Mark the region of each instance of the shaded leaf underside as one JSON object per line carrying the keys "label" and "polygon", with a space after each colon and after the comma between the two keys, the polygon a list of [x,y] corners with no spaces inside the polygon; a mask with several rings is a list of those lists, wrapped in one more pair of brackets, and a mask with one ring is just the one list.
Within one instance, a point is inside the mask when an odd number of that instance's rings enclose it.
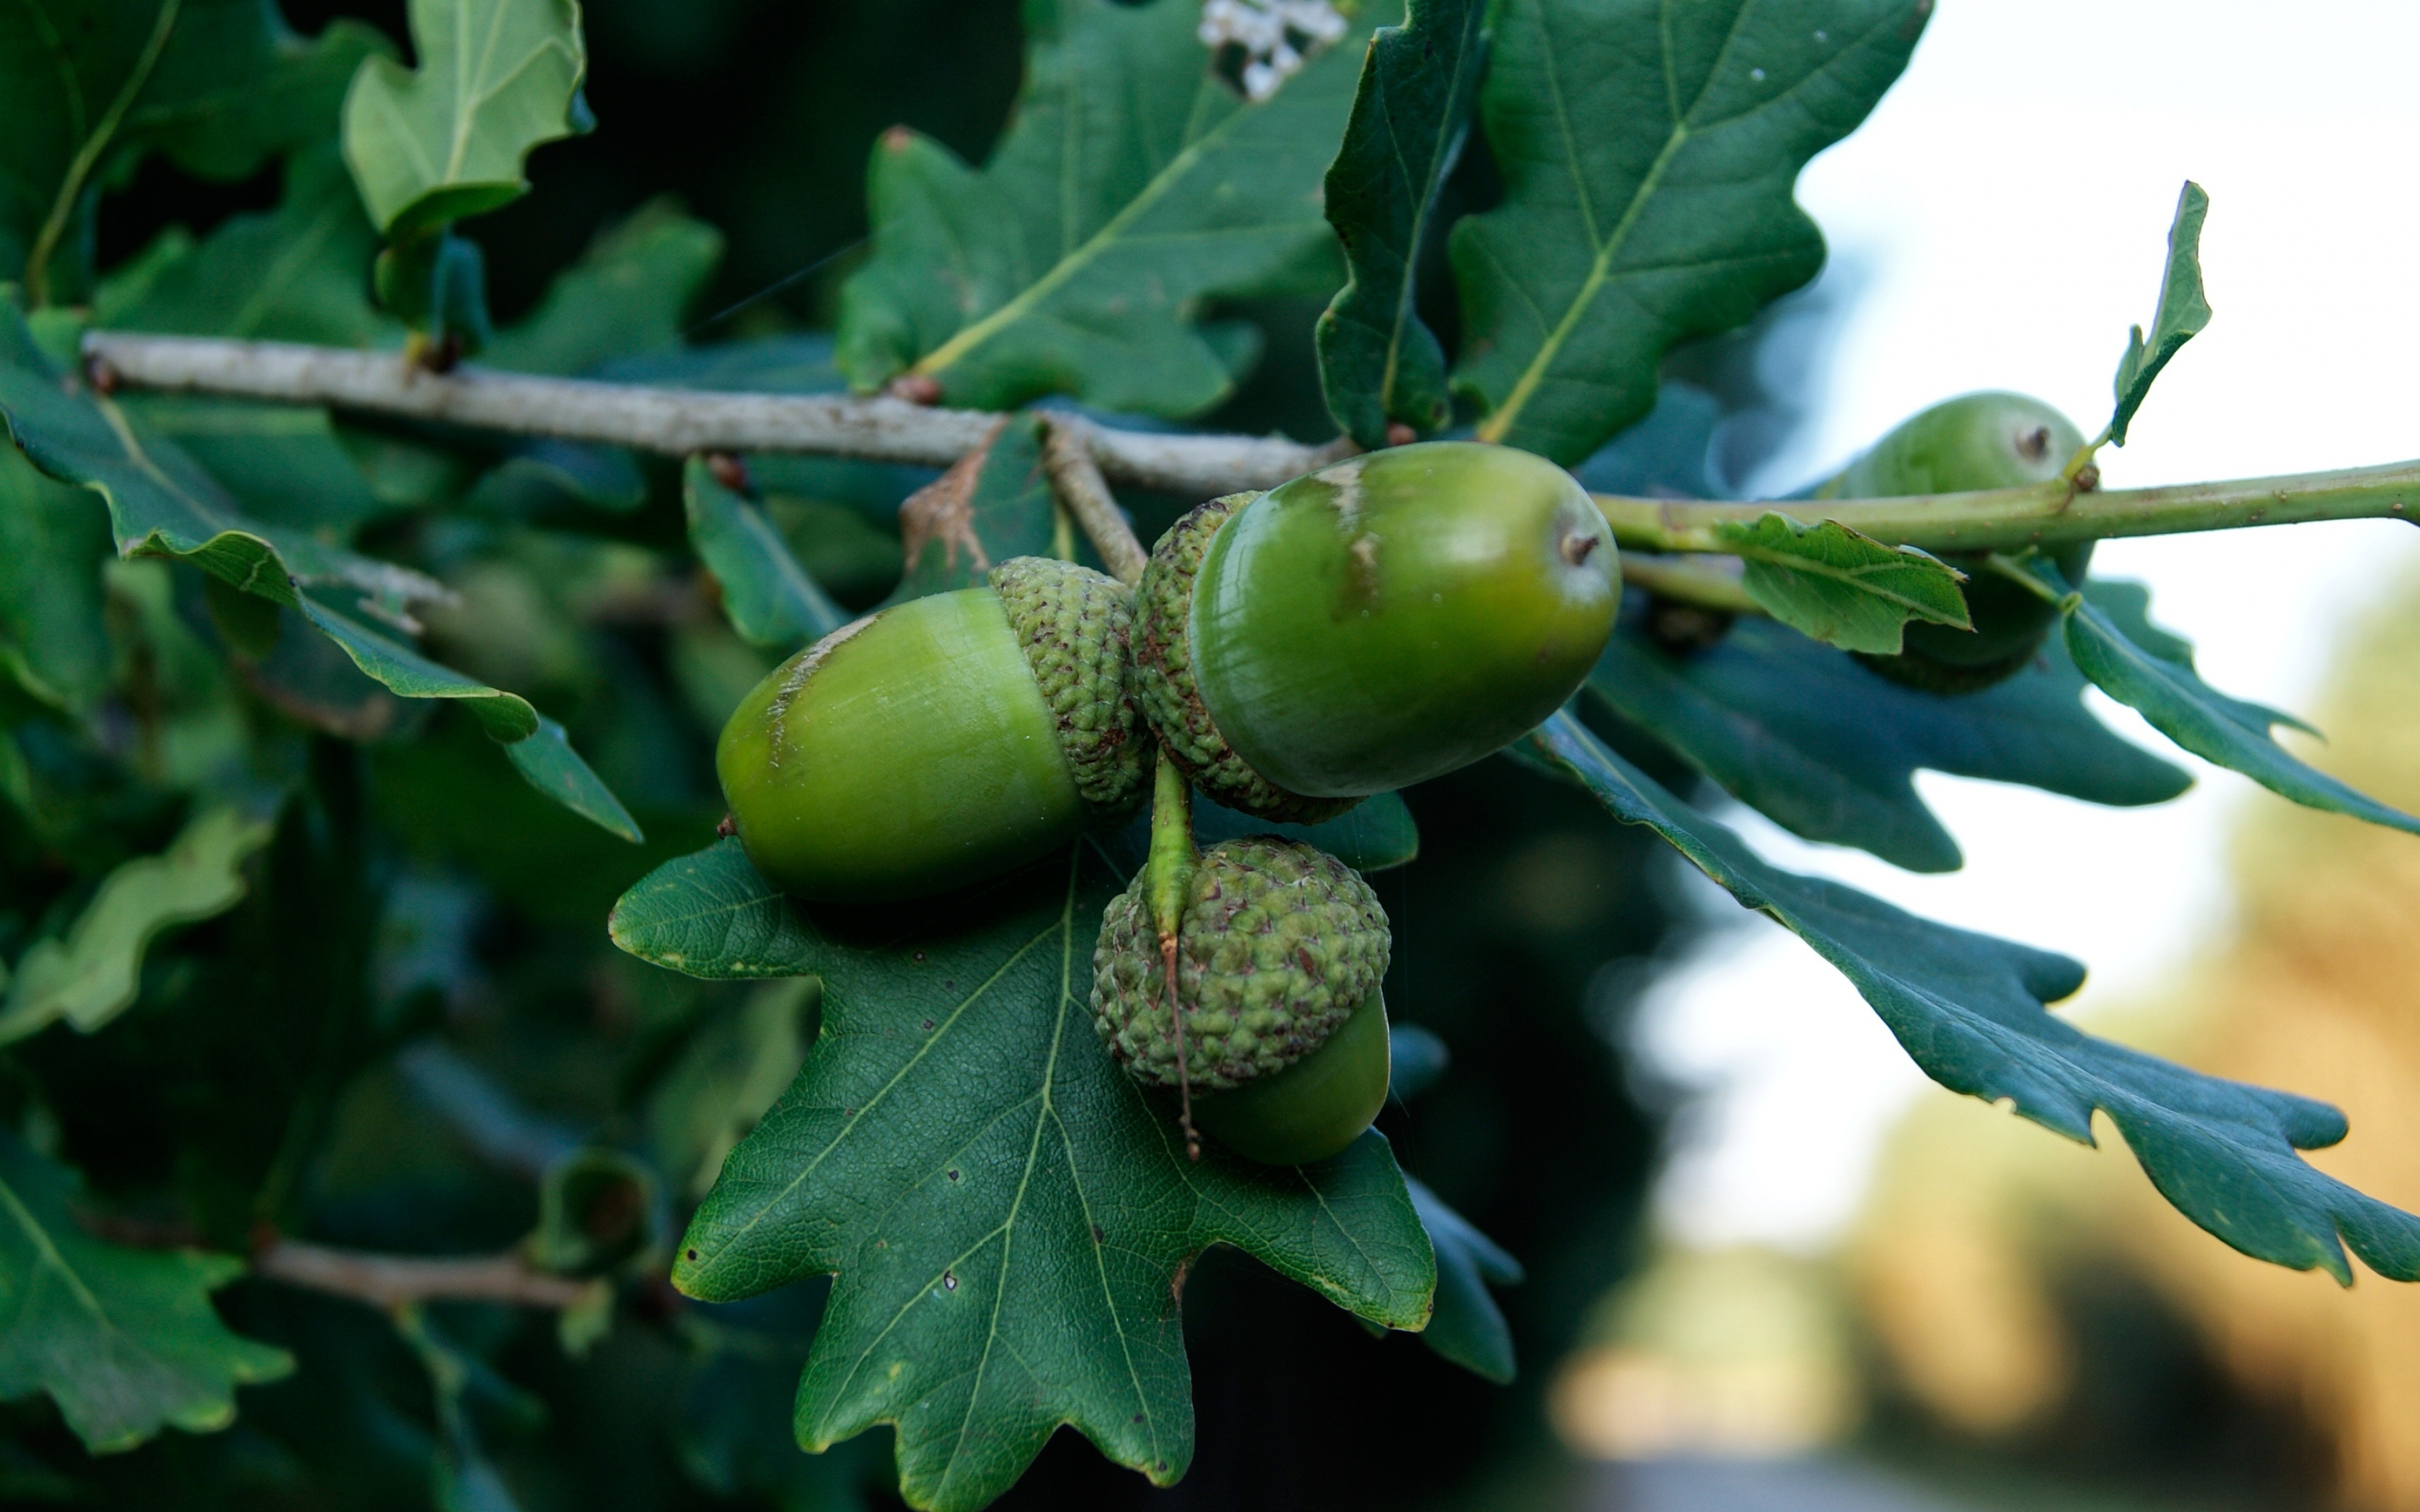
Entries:
{"label": "shaded leaf underside", "polygon": [[2044,1010],[2082,985],[2084,967],[2068,958],[1922,920],[1836,883],[1787,873],[1765,864],[1727,829],[1697,813],[1619,757],[1565,711],[1528,738],[1532,749],[1581,781],[1618,820],[1652,826],[1738,901],[1780,921],[1849,978],[1919,1067],[1947,1088],[1990,1101],[2009,1100],[2022,1117],[2089,1144],[2095,1109],[2109,1117],[2159,1191],[2191,1220],[2243,1253],[2298,1270],[2322,1269],[2350,1284],[2345,1247],[2391,1279],[2420,1279],[2420,1221],[2311,1168],[2295,1151],[2332,1146],[2348,1133],[2340,1112],[2307,1098],[2214,1078],[2085,1034]]}

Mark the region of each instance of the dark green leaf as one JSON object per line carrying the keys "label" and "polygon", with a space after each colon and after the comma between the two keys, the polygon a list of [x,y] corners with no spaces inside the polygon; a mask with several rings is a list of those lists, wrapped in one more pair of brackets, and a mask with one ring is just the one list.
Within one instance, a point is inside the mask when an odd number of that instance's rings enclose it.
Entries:
{"label": "dark green leaf", "polygon": [[[2274,741],[2271,731],[2280,724],[2308,732],[2310,727],[2283,713],[2218,693],[2198,678],[2188,643],[2147,624],[2148,594],[2138,584],[2092,581],[2065,618],[2065,641],[2079,670],[2111,697],[2141,713],[2154,728],[2196,756],[2242,774],[2296,803],[2419,834],[2420,820],[2386,806],[2296,759]],[[2055,579],[2055,571],[2037,565],[2036,570]]]}
{"label": "dark green leaf", "polygon": [[202,467],[250,520],[277,530],[339,541],[349,540],[361,526],[395,508],[377,494],[325,409],[267,404],[196,396],[125,393],[116,402],[147,432],[164,439]]}
{"label": "dark green leaf", "polygon": [[400,345],[402,331],[368,301],[367,272],[379,242],[332,143],[301,151],[287,161],[284,194],[275,211],[231,216],[197,244],[163,232],[163,242],[132,265],[105,278],[94,299],[94,325],[128,331],[287,341],[356,347]]}
{"label": "dark green leaf", "polygon": [[1903,627],[1910,620],[1972,629],[1961,585],[1964,576],[1938,559],[1910,547],[1889,548],[1829,519],[1809,527],[1772,511],[1752,523],[1727,522],[1714,529],[1720,543],[1745,562],[1742,584],[1750,598],[1780,621],[1810,638],[1848,650],[1897,656],[1901,650]]}
{"label": "dark green leaf", "polygon": [[2028,785],[2106,805],[2133,806],[2167,801],[2190,785],[2187,775],[2108,731],[2082,703],[2086,682],[2057,641],[2048,642],[2032,665],[1989,689],[1951,700],[1903,687],[1777,624],[1745,617],[1714,646],[1677,656],[1658,648],[1645,631],[1636,600],[1590,677],[1590,690],[1619,715],[1652,735],[1734,796],[1807,840],[1855,845],[1914,872],[1947,872],[1962,864],[1957,843],[1921,800],[1911,779],[1917,768]]}
{"label": "dark green leaf", "polygon": [[499,332],[482,352],[482,363],[495,368],[548,374],[581,374],[607,362],[677,347],[686,312],[712,275],[721,258],[724,239],[715,228],[682,213],[671,200],[659,197],[600,235],[579,262],[556,276],[537,308],[524,320]]}
{"label": "dark green leaf", "polygon": [[1385,0],[1368,6],[1353,33],[1325,51],[1263,102],[1248,102],[1212,69],[1213,55],[1195,36],[1202,11],[1189,0],[1037,0],[1024,8],[1030,40],[1025,80],[1006,134],[980,172],[931,139],[898,128],[876,143],[869,176],[874,257],[844,288],[838,361],[857,387],[869,391],[909,370],[936,380],[947,404],[1004,409],[1050,393],[1068,393],[1107,408],[1181,417],[1209,409],[1233,390],[1233,373],[1195,324],[1205,300],[1332,287],[1333,252],[1321,207],[1321,177],[1346,119],[1362,42]]}
{"label": "dark green leaf", "polygon": [[1415,272],[1443,182],[1458,155],[1486,54],[1485,0],[1411,0],[1404,27],[1379,29],[1371,42],[1341,148],[1325,179],[1326,212],[1345,252],[1349,281],[1318,322],[1317,346],[1326,403],[1342,429],[1365,449],[1385,446],[1390,422],[1425,435],[1442,427],[1450,416],[1443,348],[1415,310]]}
{"label": "dark green leaf", "polygon": [[418,573],[323,545],[303,532],[261,524],[242,517],[224,489],[178,449],[147,430],[124,406],[65,381],[34,348],[22,320],[9,311],[0,317],[0,410],[18,447],[48,476],[91,488],[106,501],[119,555],[162,555],[186,560],[238,587],[291,607],[298,603],[298,585],[346,585],[397,609],[442,594],[442,588]]}
{"label": "dark green leaf", "polygon": [[114,168],[144,151],[160,148],[191,171],[222,179],[246,177],[272,153],[330,137],[346,84],[363,58],[388,51],[388,44],[370,27],[344,21],[309,42],[286,28],[274,7],[256,0],[20,0],[0,12],[0,140],[8,144],[6,165],[0,167],[0,279],[23,276],[36,304],[84,294],[98,186]]}
{"label": "dark green leaf", "polygon": [[[285,194],[274,213],[232,216],[199,244],[167,232],[145,255],[104,280],[95,299],[95,325],[132,331],[293,341],[365,348],[400,344],[402,328],[371,306],[365,274],[378,241],[331,141],[301,151],[287,162]],[[202,397],[128,394],[120,403],[202,464],[254,519],[343,539],[384,508],[347,453],[324,409]]]}
{"label": "dark green leaf", "polygon": [[82,712],[104,690],[110,678],[112,652],[103,615],[101,563],[113,551],[104,513],[86,491],[45,478],[21,455],[0,452],[0,670],[29,696],[61,710]]}
{"label": "dark green leaf", "polygon": [[792,649],[837,629],[849,618],[808,575],[758,508],[717,481],[705,458],[692,455],[684,468],[684,496],[691,547],[721,586],[723,608],[735,630],[752,645]]}
{"label": "dark green leaf", "polygon": [[0,1132],[0,1397],[16,1398],[44,1390],[89,1451],[129,1449],[169,1425],[195,1432],[222,1428],[235,1418],[234,1386],[276,1380],[292,1368],[286,1353],[229,1333],[211,1306],[208,1293],[242,1274],[243,1265],[231,1257],[186,1251],[142,1251],[89,1237],[70,1211],[79,1195],[74,1175]]}
{"label": "dark green leaf", "polygon": [[344,101],[344,153],[373,221],[387,237],[478,214],[517,199],[529,186],[523,176],[525,158],[535,147],[586,129],[580,92],[587,63],[576,0],[411,0],[408,15],[418,69],[409,69],[383,55],[364,64]]}
{"label": "dark green leaf", "polygon": [[1196,835],[1202,845],[1249,835],[1275,835],[1312,844],[1365,873],[1399,868],[1418,858],[1419,835],[1408,808],[1398,795],[1389,792],[1373,795],[1337,818],[1315,825],[1276,824],[1221,807],[1197,792],[1192,805]]}
{"label": "dark green leaf", "polygon": [[894,1422],[903,1495],[921,1508],[979,1508],[1007,1489],[1062,1422],[1162,1486],[1182,1475],[1191,1454],[1191,1409],[1177,1309],[1186,1268],[1210,1243],[1230,1242],[1373,1322],[1415,1330],[1428,1321],[1434,1257],[1384,1139],[1372,1132],[1334,1159],[1298,1170],[1255,1165],[1211,1148],[1189,1163],[1170,1105],[1124,1076],[1099,1046],[1088,1010],[1091,949],[1100,910],[1120,882],[1086,848],[940,911],[809,918],[756,878],[735,841],[662,868],[623,899],[611,924],[615,942],[648,960],[706,976],[817,973],[825,982],[824,1027],[798,1081],[733,1154],[680,1247],[675,1283],[706,1301],[747,1296],[820,1273],[838,1273],[797,1399],[799,1442],[816,1450],[881,1422]]}
{"label": "dark green leaf", "polygon": [[2200,186],[2189,180],[2183,185],[2169,234],[2167,261],[2151,333],[2147,343],[2143,328],[2133,327],[2114,383],[2116,402],[2109,426],[2110,440],[2122,447],[2132,420],[2158,374],[2183,345],[2206,327],[2213,314],[2204,295],[2197,245],[2210,201]]}
{"label": "dark green leaf", "polygon": [[644,836],[617,797],[570,747],[560,724],[538,714],[527,701],[458,673],[310,598],[302,596],[297,605],[310,621],[339,646],[361,671],[403,698],[457,700],[503,748],[513,765],[535,789],[610,832],[637,844]]}
{"label": "dark green leaf", "polygon": [[2298,1270],[2321,1268],[2350,1285],[2345,1245],[2381,1275],[2420,1279],[2420,1222],[2308,1166],[2294,1151],[2335,1146],[2349,1132],[2341,1113],[2311,1099],[2211,1077],[2086,1034],[2044,1010],[2081,986],[2085,968],[2068,958],[1923,920],[1834,882],[1787,873],[1766,865],[1725,827],[1695,812],[1605,746],[1564,711],[1529,738],[1530,748],[1578,779],[1618,820],[1652,826],[1712,880],[1793,932],[1850,980],[1920,1068],[1949,1089],[1994,1102],[2008,1100],[2021,1116],[2083,1143],[2093,1143],[2092,1113],[2106,1114],[2160,1192],[2191,1220],[2243,1253]]}
{"label": "dark green leaf", "polygon": [[1455,227],[1450,246],[1462,298],[1466,344],[1454,384],[1489,409],[1478,434],[1575,464],[1653,406],[1659,362],[1675,341],[1744,324],[1761,304],[1811,279],[1823,258],[1821,234],[1792,198],[1796,175],[1807,160],[1857,127],[1903,68],[1930,9],[1930,0],[1831,0],[1792,6],[1726,0],[1678,8],[1637,0],[1506,0],[1495,18],[1491,62],[1479,100],[1483,131],[1505,184],[1503,204]]}
{"label": "dark green leaf", "polygon": [[1710,474],[1709,461],[1716,430],[1724,419],[1723,405],[1705,390],[1679,379],[1667,379],[1661,384],[1652,411],[1570,470],[1582,486],[1593,492],[1635,497],[1714,498],[1722,492]]}
{"label": "dark green leaf", "polygon": [[987,442],[908,500],[898,511],[908,563],[892,602],[983,584],[990,568],[1015,556],[1052,554],[1058,517],[1054,492],[1043,464],[1043,424],[1037,416],[1022,414],[1005,418]]}
{"label": "dark green leaf", "polygon": [[227,808],[215,808],[194,817],[165,852],[123,862],[109,873],[92,899],[61,935],[40,939],[26,950],[7,983],[5,1008],[0,1008],[0,1045],[28,1037],[62,1019],[83,1033],[93,1033],[134,1003],[144,957],[152,939],[163,929],[213,917],[234,905],[246,892],[241,866],[274,832],[271,822]]}
{"label": "dark green leaf", "polygon": [[1514,1285],[1525,1279],[1521,1265],[1417,1180],[1406,1177],[1406,1186],[1436,1255],[1437,1275],[1435,1314],[1421,1338],[1437,1354],[1499,1385],[1514,1379],[1515,1364],[1511,1331],[1487,1285]]}

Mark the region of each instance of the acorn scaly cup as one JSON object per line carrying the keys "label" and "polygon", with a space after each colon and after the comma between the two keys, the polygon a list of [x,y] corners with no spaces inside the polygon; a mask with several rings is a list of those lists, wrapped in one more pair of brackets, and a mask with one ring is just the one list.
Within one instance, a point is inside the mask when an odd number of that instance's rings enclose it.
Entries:
{"label": "acorn scaly cup", "polygon": [[1389,1065],[1385,1008],[1379,990],[1391,949],[1388,920],[1368,883],[1339,860],[1307,844],[1270,837],[1249,837],[1212,846],[1178,868],[1164,868],[1162,852],[1105,911],[1094,951],[1092,1005],[1097,1031],[1112,1058],[1140,1082],[1180,1092],[1188,1144],[1193,1121],[1250,1159],[1287,1165],[1323,1159],[1350,1144],[1373,1120],[1387,1094]]}
{"label": "acorn scaly cup", "polygon": [[1341,812],[1361,797],[1440,775],[1492,753],[1536,726],[1577,688],[1609,637],[1619,598],[1618,557],[1602,516],[1570,474],[1529,453],[1471,442],[1435,442],[1387,449],[1304,475],[1263,495],[1230,495],[1189,513],[1158,544],[1137,592],[1135,688],[1139,706],[1189,779],[1221,803],[1274,821],[1314,822]]}
{"label": "acorn scaly cup", "polygon": [[[2083,436],[2063,414],[2038,400],[2011,393],[1982,392],[1944,401],[1903,422],[1817,491],[1817,499],[1900,497],[2019,486],[2055,480],[2083,443]],[[1859,661],[1897,682],[1943,694],[1978,691],[2009,677],[2032,660],[2057,612],[2055,606],[1986,567],[1982,556],[1946,555],[1969,577],[1964,591],[1974,630],[1914,622],[1905,627],[1900,656],[1858,655]],[[2072,586],[2083,583],[2094,544],[2088,541],[2050,550],[2049,559]]]}
{"label": "acorn scaly cup", "polygon": [[1144,740],[1125,694],[1130,594],[1105,575],[1050,558],[1015,558],[991,571],[988,586],[915,598],[834,631],[773,671],[740,703],[717,743],[717,769],[737,830],[753,864],[773,884],[808,900],[872,903],[913,898],[982,880],[1049,853],[1090,826],[1125,819],[1141,797]]}

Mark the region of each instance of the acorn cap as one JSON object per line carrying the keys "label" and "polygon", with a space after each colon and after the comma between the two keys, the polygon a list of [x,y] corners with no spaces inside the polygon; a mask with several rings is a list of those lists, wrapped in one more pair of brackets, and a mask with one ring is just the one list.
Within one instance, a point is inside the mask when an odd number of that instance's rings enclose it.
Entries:
{"label": "acorn cap", "polygon": [[1127,668],[1133,624],[1131,594],[1125,586],[1100,572],[1054,558],[1020,557],[1005,561],[987,574],[1055,723],[1060,746],[1079,794],[1101,820],[1125,816],[1143,795],[1146,748],[1129,695]]}
{"label": "acorn cap", "polygon": [[[1368,883],[1340,861],[1310,845],[1268,837],[1252,837],[1214,845],[1202,855],[1178,935],[1178,999],[1184,1006],[1186,1072],[1196,1090],[1232,1089],[1282,1070],[1316,1050],[1380,985],[1391,952],[1388,920]],[[1180,1084],[1177,1033],[1142,876],[1107,906],[1094,953],[1092,1004],[1097,1030],[1113,1058],[1140,1081],[1173,1088]]]}
{"label": "acorn cap", "polygon": [[1262,496],[1248,491],[1214,499],[1187,513],[1156,544],[1134,595],[1134,696],[1147,721],[1190,783],[1224,806],[1277,823],[1317,824],[1349,810],[1360,799],[1308,796],[1283,788],[1259,774],[1232,748],[1204,706],[1194,674],[1189,625],[1195,582],[1211,540],[1236,511]]}
{"label": "acorn cap", "polygon": [[[2057,479],[2085,439],[2069,418],[2042,401],[2009,392],[1979,392],[1942,401],[1903,421],[1817,491],[1818,499],[1913,496],[2036,485]],[[1900,656],[1856,654],[1857,660],[1894,682],[1933,693],[1954,695],[1980,691],[2016,673],[2033,659],[2057,615],[2055,606],[1986,568],[1984,555],[1961,553],[1943,558],[1969,576],[1963,590],[1973,630],[1914,622],[1905,628]],[[2071,585],[2083,583],[2095,545],[2088,541],[2055,548],[2049,558]]]}

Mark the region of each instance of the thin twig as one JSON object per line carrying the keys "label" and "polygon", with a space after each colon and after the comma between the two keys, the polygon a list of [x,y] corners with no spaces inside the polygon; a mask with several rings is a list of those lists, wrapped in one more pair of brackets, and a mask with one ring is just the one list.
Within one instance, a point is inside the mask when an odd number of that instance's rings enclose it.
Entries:
{"label": "thin twig", "polygon": [[1045,427],[1044,463],[1060,500],[1095,548],[1111,576],[1131,587],[1139,580],[1149,557],[1114,498],[1094,455],[1096,427],[1075,416],[1052,415]]}
{"label": "thin twig", "polygon": [[1888,545],[1910,545],[1940,553],[2013,551],[2102,539],[2359,518],[2420,519],[2420,460],[2304,474],[2119,490],[2078,490],[2059,482],[1996,490],[1897,498],[1822,501],[1696,501],[1597,495],[1596,501],[1622,549],[1653,552],[1727,552],[1720,528],[1776,513],[1806,524],[1832,519]]}
{"label": "thin twig", "polygon": [[[769,394],[662,388],[489,372],[467,365],[442,376],[414,368],[396,353],[204,338],[92,332],[83,347],[93,368],[130,387],[315,405],[677,455],[705,451],[805,453],[945,467],[981,445],[998,415],[922,406],[899,398]],[[2004,551],[2100,539],[2336,519],[2420,517],[2420,461],[2289,476],[2127,490],[2089,490],[2063,482],[1986,492],[1819,502],[1675,501],[1598,496],[1620,547],[1652,552],[1724,552],[1719,527],[1776,511],[1804,522],[1835,519],[1883,542],[1945,552]],[[1094,458],[1107,481],[1199,498],[1272,486],[1353,454],[1349,440],[1311,448],[1280,437],[1150,433],[1085,424]]]}
{"label": "thin twig", "polygon": [[[466,364],[442,376],[411,366],[396,354],[279,343],[92,332],[85,338],[85,356],[123,386],[317,405],[517,434],[611,444],[675,455],[704,451],[816,454],[945,468],[980,445],[1000,417],[993,413],[920,406],[897,398],[751,393],[656,387],[493,372]],[[1199,498],[1274,486],[1353,453],[1349,440],[1313,448],[1279,437],[1157,434],[1090,426],[1094,455],[1103,473],[1116,482]]]}
{"label": "thin twig", "polygon": [[566,1309],[591,1298],[602,1283],[535,1271],[517,1253],[458,1258],[410,1257],[345,1250],[281,1237],[255,1255],[252,1268],[258,1276],[349,1298],[385,1309],[429,1301],[485,1301],[546,1308]]}
{"label": "thin twig", "polygon": [[1748,595],[1737,575],[1668,559],[1661,560],[1624,552],[1620,559],[1623,585],[1636,587],[1657,597],[1731,614],[1763,615],[1766,611]]}

